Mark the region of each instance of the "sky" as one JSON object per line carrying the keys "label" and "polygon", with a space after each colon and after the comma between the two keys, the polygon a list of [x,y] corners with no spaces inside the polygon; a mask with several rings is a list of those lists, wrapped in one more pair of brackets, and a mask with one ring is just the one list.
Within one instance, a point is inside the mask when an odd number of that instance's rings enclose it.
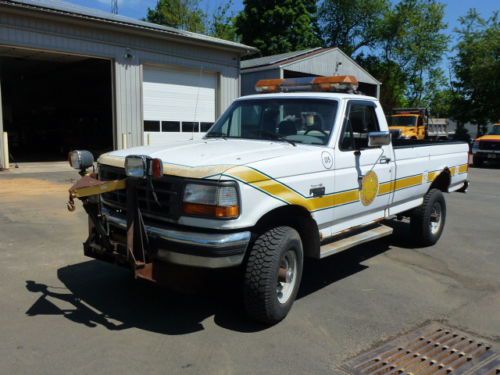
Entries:
{"label": "sky", "polygon": [[[500,2],[493,0],[440,0],[446,5],[445,16],[445,21],[448,25],[447,33],[454,38],[453,30],[459,26],[458,20],[461,16],[465,15],[470,8],[476,8],[483,17],[487,18],[496,10],[500,10]],[[144,18],[147,12],[147,9],[155,6],[157,0],[118,0],[119,8],[119,14],[138,19]],[[65,0],[73,3],[106,11],[110,10],[111,0]],[[200,5],[203,10],[209,14],[213,12],[217,7],[226,2],[223,0],[201,0]],[[233,9],[235,13],[243,9],[243,0],[233,0]],[[442,67],[448,71],[449,62],[448,58],[445,56],[442,63]],[[453,48],[449,54],[453,56]]]}

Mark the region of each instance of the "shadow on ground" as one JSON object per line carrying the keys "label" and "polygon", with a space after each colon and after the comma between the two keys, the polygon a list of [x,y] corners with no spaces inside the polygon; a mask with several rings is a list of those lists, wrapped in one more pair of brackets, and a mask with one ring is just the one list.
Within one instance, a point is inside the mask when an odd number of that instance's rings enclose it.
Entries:
{"label": "shadow on ground", "polygon": [[[241,296],[241,268],[215,272],[211,271],[187,269],[173,270],[168,287],[159,287],[152,284],[133,280],[127,270],[94,260],[59,268],[58,277],[66,288],[56,288],[29,280],[25,283],[27,290],[40,296],[25,314],[30,316],[45,315],[60,315],[76,323],[91,327],[101,326],[111,330],[124,330],[132,327],[165,334],[176,335],[193,333],[204,329],[202,322],[213,315],[215,323],[224,328],[241,332],[253,332],[264,330],[266,326],[251,322],[244,314]],[[305,298],[309,295],[340,280],[351,276],[369,267],[362,263],[368,259],[385,252],[394,244],[405,247],[412,247],[400,239],[402,235],[395,235],[390,238],[359,246],[321,260],[307,260],[305,264],[301,288],[297,299]]]}

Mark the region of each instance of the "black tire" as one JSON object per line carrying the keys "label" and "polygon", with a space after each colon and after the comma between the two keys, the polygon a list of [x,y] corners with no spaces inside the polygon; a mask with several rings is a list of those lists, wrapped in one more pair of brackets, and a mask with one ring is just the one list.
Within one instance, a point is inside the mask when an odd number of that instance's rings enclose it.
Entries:
{"label": "black tire", "polygon": [[484,161],[481,157],[473,155],[473,163],[474,167],[482,167],[484,165]]}
{"label": "black tire", "polygon": [[[301,280],[303,264],[303,249],[300,236],[295,229],[285,226],[281,226],[269,230],[258,237],[251,248],[246,265],[244,280],[244,303],[247,314],[253,319],[266,324],[274,324],[284,319],[290,310],[296,297]],[[284,295],[278,292],[278,288],[285,288],[286,283],[279,283],[279,270],[285,257],[294,257],[290,252],[294,252],[296,259],[296,266],[293,274],[294,282],[290,283],[286,295],[290,296],[284,300]]]}
{"label": "black tire", "polygon": [[[425,194],[423,204],[415,209],[412,213],[410,220],[411,230],[412,236],[417,245],[425,247],[434,245],[439,239],[441,236],[445,225],[446,217],[446,203],[442,192],[437,189],[431,189]],[[437,217],[437,213],[439,213],[439,217]]]}

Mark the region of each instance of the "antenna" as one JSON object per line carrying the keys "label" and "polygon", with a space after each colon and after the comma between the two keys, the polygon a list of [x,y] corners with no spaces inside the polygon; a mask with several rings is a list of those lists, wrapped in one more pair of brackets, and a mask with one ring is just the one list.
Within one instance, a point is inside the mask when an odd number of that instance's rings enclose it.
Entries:
{"label": "antenna", "polygon": [[[203,65],[201,65],[200,68],[200,72],[198,82],[197,92],[195,105],[194,112],[194,121],[196,124],[198,106],[200,90],[202,77],[203,71]],[[193,125],[192,131],[192,135],[191,140],[194,140],[194,131],[195,133],[194,126]],[[200,125],[198,122],[198,131],[200,131]]]}
{"label": "antenna", "polygon": [[118,14],[118,0],[111,0],[111,13],[116,14]]}

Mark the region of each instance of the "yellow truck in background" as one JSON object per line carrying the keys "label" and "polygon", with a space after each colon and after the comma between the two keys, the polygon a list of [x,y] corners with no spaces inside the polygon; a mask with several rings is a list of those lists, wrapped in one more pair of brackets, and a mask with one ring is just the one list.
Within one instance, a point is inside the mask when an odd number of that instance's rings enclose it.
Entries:
{"label": "yellow truck in background", "polygon": [[431,118],[428,113],[427,109],[423,108],[397,108],[392,110],[392,114],[387,117],[390,131],[393,139],[421,140],[428,139],[433,139],[435,140],[448,138],[448,120],[443,118]]}
{"label": "yellow truck in background", "polygon": [[496,123],[488,134],[476,138],[474,142],[472,147],[473,159],[473,164],[477,167],[481,167],[485,161],[493,161],[500,160],[500,123]]}

